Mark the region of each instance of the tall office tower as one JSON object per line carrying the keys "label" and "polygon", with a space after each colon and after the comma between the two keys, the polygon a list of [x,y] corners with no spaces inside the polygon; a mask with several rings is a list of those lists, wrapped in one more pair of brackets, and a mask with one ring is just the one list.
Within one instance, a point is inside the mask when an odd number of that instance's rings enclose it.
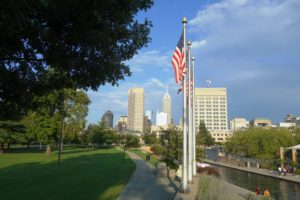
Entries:
{"label": "tall office tower", "polygon": [[133,88],[128,90],[128,129],[134,131],[138,131],[143,132],[144,116],[144,89],[142,88]]}
{"label": "tall office tower", "polygon": [[146,110],[145,115],[150,121],[152,124],[153,122],[152,123],[153,118],[153,111],[151,110]]}
{"label": "tall office tower", "polygon": [[104,113],[102,117],[102,120],[101,121],[105,123],[107,127],[112,128],[113,128],[113,113],[110,111],[108,111]]}
{"label": "tall office tower", "polygon": [[200,120],[204,121],[205,124],[208,130],[212,131],[217,130],[226,130],[228,129],[227,100],[227,92],[226,88],[195,88],[195,116],[196,130],[198,130],[198,127],[200,123]]}
{"label": "tall office tower", "polygon": [[162,103],[162,112],[166,113],[167,115],[167,124],[171,124],[172,119],[171,108],[171,96],[167,93],[163,96]]}

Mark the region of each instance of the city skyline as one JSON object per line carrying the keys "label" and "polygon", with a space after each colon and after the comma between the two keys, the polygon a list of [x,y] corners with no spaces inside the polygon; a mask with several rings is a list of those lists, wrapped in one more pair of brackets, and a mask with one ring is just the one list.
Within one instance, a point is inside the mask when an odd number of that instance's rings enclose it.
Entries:
{"label": "city skyline", "polygon": [[95,123],[104,112],[106,108],[112,110],[116,117],[126,114],[127,89],[134,87],[145,87],[145,110],[157,110],[161,103],[161,97],[168,88],[173,102],[172,112],[175,123],[178,123],[182,111],[175,105],[180,105],[182,96],[176,94],[178,87],[175,83],[171,60],[172,55],[181,33],[181,17],[186,16],[188,20],[187,31],[187,39],[192,41],[192,52],[196,59],[196,87],[205,87],[205,80],[212,80],[211,87],[226,87],[228,91],[228,120],[237,117],[244,117],[250,120],[256,117],[264,117],[269,118],[275,123],[283,120],[284,116],[289,113],[300,115],[299,101],[300,97],[300,87],[298,83],[299,63],[300,59],[297,54],[300,50],[300,28],[299,15],[300,2],[291,0],[277,1],[226,0],[222,1],[202,1],[196,3],[192,1],[176,2],[170,5],[165,2],[155,2],[154,6],[146,13],[140,13],[137,18],[147,17],[154,23],[151,32],[152,42],[131,60],[127,62],[130,66],[133,74],[124,81],[119,82],[119,87],[106,86],[100,87],[97,92],[87,91],[92,101],[88,118],[88,123]]}

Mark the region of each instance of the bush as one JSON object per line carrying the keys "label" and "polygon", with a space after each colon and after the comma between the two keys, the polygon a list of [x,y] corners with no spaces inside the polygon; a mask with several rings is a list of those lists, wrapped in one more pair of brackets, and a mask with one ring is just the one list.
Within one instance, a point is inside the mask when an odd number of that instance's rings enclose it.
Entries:
{"label": "bush", "polygon": [[160,144],[154,144],[151,148],[151,150],[154,154],[159,155],[161,155],[163,153],[164,149]]}
{"label": "bush", "polygon": [[234,199],[232,196],[232,191],[224,184],[216,177],[203,174],[204,175],[200,175],[199,181],[198,200],[230,200]]}

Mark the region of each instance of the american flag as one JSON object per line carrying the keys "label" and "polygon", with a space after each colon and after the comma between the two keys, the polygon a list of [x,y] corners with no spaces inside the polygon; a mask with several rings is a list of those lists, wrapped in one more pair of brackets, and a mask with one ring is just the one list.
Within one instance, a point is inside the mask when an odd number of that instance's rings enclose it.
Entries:
{"label": "american flag", "polygon": [[186,73],[186,54],[183,41],[183,33],[182,33],[179,41],[173,55],[172,59],[172,63],[175,75],[175,79],[176,83],[178,83],[182,80]]}

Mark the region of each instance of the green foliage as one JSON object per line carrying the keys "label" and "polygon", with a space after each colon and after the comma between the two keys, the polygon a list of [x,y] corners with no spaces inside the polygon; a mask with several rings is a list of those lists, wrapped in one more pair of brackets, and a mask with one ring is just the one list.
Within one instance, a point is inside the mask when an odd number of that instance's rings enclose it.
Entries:
{"label": "green foliage", "polygon": [[132,134],[131,133],[127,133],[122,135],[121,143],[124,147],[125,149],[128,148],[136,148],[140,146],[140,137]]}
{"label": "green foliage", "polygon": [[74,143],[78,143],[80,139],[80,134],[82,134],[86,124],[86,119],[85,119],[88,113],[88,106],[90,102],[90,101],[87,95],[84,91],[76,90],[65,89],[63,90],[64,94],[64,108],[63,106],[64,115],[63,136],[64,140],[66,140]]}
{"label": "green foliage", "polygon": [[296,144],[300,144],[300,128],[298,127],[296,127],[291,130],[295,137],[295,142]]}
{"label": "green foliage", "polygon": [[150,40],[148,36],[150,32],[151,22],[147,20],[136,19],[136,14],[141,10],[145,11],[152,6],[153,0],[129,1],[62,1],[38,0],[36,1],[0,1],[0,11],[1,15],[0,22],[1,37],[0,62],[0,120],[16,119],[26,114],[28,109],[35,111],[31,103],[35,96],[42,96],[57,89],[68,88],[96,89],[106,83],[116,84],[127,76],[131,75],[129,66],[124,63],[135,55],[139,49],[147,45]]}
{"label": "green foliage", "polygon": [[196,145],[203,145],[207,146],[208,145],[212,145],[214,144],[214,140],[209,132],[206,127],[204,122],[200,120],[199,131],[196,135]]}
{"label": "green foliage", "polygon": [[90,125],[87,130],[88,138],[88,142],[95,144],[104,144],[105,141],[104,136],[105,128],[106,128],[104,123],[100,122],[99,123],[99,124]]}
{"label": "green foliage", "polygon": [[145,144],[152,145],[156,144],[157,142],[158,144],[158,139],[156,135],[156,133],[146,133],[143,135],[143,139],[145,143]]}
{"label": "green foliage", "polygon": [[241,131],[235,132],[231,139],[225,144],[225,150],[231,153],[242,155],[248,157],[262,159],[271,159],[279,157],[279,147],[288,147],[294,144],[294,138],[287,129],[275,128],[266,129],[260,128],[252,128],[245,131]]}
{"label": "green foliage", "polygon": [[200,162],[203,162],[204,156],[205,158],[205,153],[204,148],[197,146],[196,149],[196,160]]}
{"label": "green foliage", "polygon": [[151,148],[151,150],[154,154],[159,155],[161,155],[163,153],[164,149],[164,148],[159,142],[158,144],[154,144]]}
{"label": "green foliage", "polygon": [[[0,142],[1,144],[8,143],[8,144],[13,143],[20,143],[24,142],[25,138],[25,127],[20,122],[12,121],[0,121]],[[1,145],[1,149],[2,147],[4,145]]]}
{"label": "green foliage", "polygon": [[88,104],[91,102],[85,92],[79,90],[67,89],[61,89],[63,90],[58,90],[43,96],[35,97],[34,103],[37,105],[36,111],[29,111],[25,117],[21,121],[26,128],[26,142],[30,142],[36,140],[42,143],[50,144],[51,143],[58,138],[58,133],[61,127],[61,123],[62,117],[64,121],[62,131],[64,140],[73,142],[78,143],[86,123],[85,117],[87,116],[88,108]]}
{"label": "green foliage", "polygon": [[231,188],[227,185],[229,184],[224,184],[224,182],[214,176],[210,176],[205,174],[201,174],[199,179],[198,192],[198,200],[228,200],[237,199],[236,196],[233,196],[233,192]]}
{"label": "green foliage", "polygon": [[167,166],[173,169],[178,169],[179,166],[182,161],[182,154],[183,156],[182,149],[182,132],[180,131],[175,127],[170,127],[166,130],[162,130],[162,133],[160,139],[160,143],[163,148],[163,150],[161,156],[162,156],[161,160],[165,162],[166,162]]}

